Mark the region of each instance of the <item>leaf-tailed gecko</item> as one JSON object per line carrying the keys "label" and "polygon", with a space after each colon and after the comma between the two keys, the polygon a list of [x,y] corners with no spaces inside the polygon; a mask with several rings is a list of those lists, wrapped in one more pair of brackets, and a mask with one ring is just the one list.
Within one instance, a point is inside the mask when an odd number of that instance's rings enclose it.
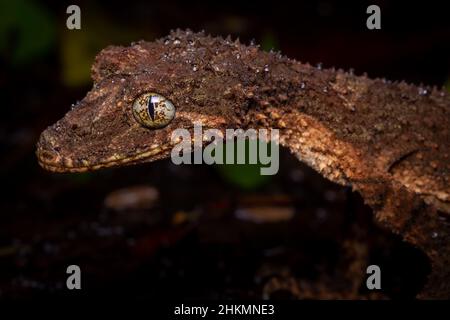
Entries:
{"label": "leaf-tailed gecko", "polygon": [[177,31],[155,42],[137,42],[128,47],[108,47],[99,53],[92,68],[93,87],[87,96],[62,118],[43,132],[37,145],[37,156],[41,167],[54,172],[77,172],[149,162],[168,157],[173,146],[170,133],[177,128],[192,130],[194,122],[201,122],[205,128],[214,128],[223,132],[228,128],[279,128],[280,144],[288,148],[301,160],[332,181],[349,186],[360,193],[374,211],[376,219],[409,242],[423,249],[431,259],[433,270],[421,297],[450,298],[450,259],[449,236],[450,191],[449,184],[450,160],[450,97],[444,90],[359,76],[339,70],[322,68],[300,63],[274,52],[263,52],[256,46],[188,31]]}

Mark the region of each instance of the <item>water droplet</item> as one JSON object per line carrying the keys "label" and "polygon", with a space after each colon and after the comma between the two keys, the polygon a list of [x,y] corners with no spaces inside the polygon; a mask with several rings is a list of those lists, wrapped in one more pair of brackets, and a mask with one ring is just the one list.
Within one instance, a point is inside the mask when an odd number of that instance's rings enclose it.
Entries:
{"label": "water droplet", "polygon": [[419,95],[424,96],[428,95],[428,93],[429,93],[427,89],[421,87],[418,89]]}
{"label": "water droplet", "polygon": [[322,70],[323,65],[320,61],[319,63],[317,63],[316,67],[318,70]]}
{"label": "water droplet", "polygon": [[240,54],[237,54],[236,57],[238,59],[240,59]]}
{"label": "water droplet", "polygon": [[198,70],[198,67],[196,66],[194,66],[192,70],[194,71],[194,72]]}
{"label": "water droplet", "polygon": [[267,72],[269,71],[269,69],[268,65],[265,65],[264,67],[264,71]]}
{"label": "water droplet", "polygon": [[78,99],[76,102],[71,104],[71,109],[73,109],[77,107],[79,105],[80,101]]}
{"label": "water droplet", "polygon": [[305,82],[302,82],[301,85],[301,89],[304,89],[306,86]]}
{"label": "water droplet", "polygon": [[167,45],[171,42],[169,40],[165,40],[164,44]]}
{"label": "water droplet", "polygon": [[328,92],[328,88],[326,87],[324,87],[323,90],[323,92],[326,92],[324,93]]}
{"label": "water droplet", "polygon": [[175,44],[173,45],[177,45],[180,44],[180,40],[176,39],[176,41],[175,39],[173,43]]}
{"label": "water droplet", "polygon": [[435,239],[440,235],[436,232],[432,232],[431,236],[434,240]]}

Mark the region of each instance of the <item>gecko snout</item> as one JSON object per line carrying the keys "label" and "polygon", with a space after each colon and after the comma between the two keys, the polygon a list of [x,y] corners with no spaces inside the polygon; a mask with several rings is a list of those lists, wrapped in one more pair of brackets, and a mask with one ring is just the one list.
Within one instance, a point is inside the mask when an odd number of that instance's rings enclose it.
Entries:
{"label": "gecko snout", "polygon": [[51,133],[50,134],[49,129],[46,129],[41,135],[37,144],[36,154],[40,164],[44,167],[51,166],[56,166],[62,162],[62,158],[60,154],[60,149]]}

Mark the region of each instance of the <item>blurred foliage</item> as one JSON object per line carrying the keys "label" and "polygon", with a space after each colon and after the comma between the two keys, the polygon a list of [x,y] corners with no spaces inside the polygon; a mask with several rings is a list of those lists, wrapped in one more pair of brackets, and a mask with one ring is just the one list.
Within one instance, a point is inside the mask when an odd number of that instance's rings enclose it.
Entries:
{"label": "blurred foliage", "polygon": [[265,51],[269,51],[271,50],[278,51],[280,48],[276,35],[271,31],[267,31],[263,33],[261,41],[261,49]]}
{"label": "blurred foliage", "polygon": [[[237,160],[236,154],[237,146],[236,142],[234,145],[235,149],[234,156],[235,154],[234,164],[218,164],[216,166],[219,172],[225,180],[243,189],[252,190],[250,189],[255,189],[269,182],[272,176],[266,175],[261,175],[260,171],[262,167],[265,167],[269,165],[262,165],[258,159],[257,164],[248,164],[249,160],[250,144],[249,140],[245,140],[245,164],[236,164]],[[223,157],[225,163],[226,151],[226,147],[222,146]],[[267,144],[267,149],[270,153],[270,144]],[[258,141],[258,144],[266,142]]]}
{"label": "blurred foliage", "polygon": [[450,92],[450,78],[448,78],[445,84],[444,85],[444,86],[447,90],[448,91]]}
{"label": "blurred foliage", "polygon": [[262,166],[261,164],[225,164],[221,165],[217,165],[218,170],[225,180],[243,189],[252,190],[264,185],[270,181],[270,176],[265,175],[261,175],[260,170]]}
{"label": "blurred foliage", "polygon": [[87,8],[83,7],[81,15],[81,30],[69,30],[65,28],[61,38],[61,52],[62,74],[63,81],[66,85],[75,87],[85,85],[90,82],[90,70],[95,57],[102,49],[109,45],[115,45],[119,44],[126,45],[140,36],[140,32],[114,23],[114,20],[102,15],[100,8],[92,6]]}
{"label": "blurred foliage", "polygon": [[83,172],[79,173],[68,174],[64,177],[77,184],[82,185],[90,183],[93,180],[94,176],[92,172]]}
{"label": "blurred foliage", "polygon": [[0,54],[10,61],[12,65],[23,65],[47,53],[52,46],[55,40],[55,25],[51,15],[43,7],[31,0],[22,0],[8,1],[2,0],[0,3]]}
{"label": "blurred foliage", "polygon": [[83,32],[80,30],[66,30],[61,40],[61,52],[62,75],[63,81],[66,85],[75,87],[77,86],[84,85],[89,82],[90,76],[90,69],[94,59],[97,48],[96,46],[92,46],[89,39],[89,33]]}

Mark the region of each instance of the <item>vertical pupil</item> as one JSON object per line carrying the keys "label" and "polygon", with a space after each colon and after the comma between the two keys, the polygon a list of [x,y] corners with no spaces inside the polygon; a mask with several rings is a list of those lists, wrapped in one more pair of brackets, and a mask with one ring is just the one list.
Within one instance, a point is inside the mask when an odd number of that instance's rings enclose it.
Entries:
{"label": "vertical pupil", "polygon": [[150,96],[148,100],[148,108],[149,114],[152,120],[153,122],[154,120],[154,114],[155,110],[156,102],[152,101],[153,100],[153,96]]}

